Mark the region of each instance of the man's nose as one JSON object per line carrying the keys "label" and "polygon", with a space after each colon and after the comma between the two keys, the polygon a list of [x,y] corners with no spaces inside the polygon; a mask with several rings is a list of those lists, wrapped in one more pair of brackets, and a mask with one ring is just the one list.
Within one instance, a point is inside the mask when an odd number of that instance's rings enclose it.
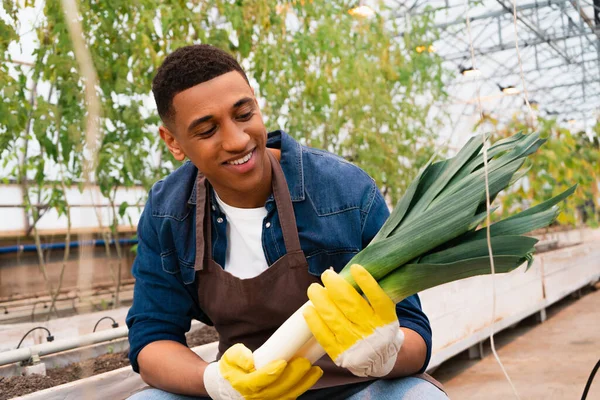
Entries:
{"label": "man's nose", "polygon": [[237,153],[244,151],[247,147],[250,137],[244,130],[232,121],[228,121],[221,127],[222,131],[222,148],[228,152]]}

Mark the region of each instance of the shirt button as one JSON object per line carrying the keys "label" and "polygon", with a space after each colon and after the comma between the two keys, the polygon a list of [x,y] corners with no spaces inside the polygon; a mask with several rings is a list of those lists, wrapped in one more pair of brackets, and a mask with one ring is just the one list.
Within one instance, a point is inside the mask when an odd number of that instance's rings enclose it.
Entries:
{"label": "shirt button", "polygon": [[217,222],[220,223],[224,222],[223,221],[223,218],[219,217],[218,219],[217,217]]}
{"label": "shirt button", "polygon": [[214,212],[216,210],[216,206],[213,204],[211,207]]}
{"label": "shirt button", "polygon": [[265,225],[266,228],[270,228],[271,224],[270,222],[267,222]]}

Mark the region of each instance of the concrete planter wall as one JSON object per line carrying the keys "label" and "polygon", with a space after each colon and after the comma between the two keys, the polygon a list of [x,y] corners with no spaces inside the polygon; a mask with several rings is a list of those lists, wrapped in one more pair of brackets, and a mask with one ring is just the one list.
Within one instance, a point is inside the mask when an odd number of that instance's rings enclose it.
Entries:
{"label": "concrete planter wall", "polygon": [[547,241],[556,241],[559,249],[537,254],[530,270],[525,272],[524,266],[508,274],[496,276],[493,283],[491,276],[481,276],[454,282],[427,290],[420,294],[424,310],[430,318],[433,332],[433,352],[430,368],[435,368],[444,361],[478,343],[489,336],[492,323],[493,285],[495,283],[496,303],[493,332],[497,332],[535,313],[539,313],[544,320],[545,308],[569,294],[600,278],[600,230],[583,229],[556,233],[545,235],[541,239]]}

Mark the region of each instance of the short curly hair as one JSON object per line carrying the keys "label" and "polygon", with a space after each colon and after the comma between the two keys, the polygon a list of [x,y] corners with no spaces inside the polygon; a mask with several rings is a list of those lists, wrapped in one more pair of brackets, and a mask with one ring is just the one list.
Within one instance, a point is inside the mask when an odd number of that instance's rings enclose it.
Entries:
{"label": "short curly hair", "polygon": [[152,82],[152,90],[159,115],[165,124],[174,117],[173,100],[176,94],[201,83],[205,82],[231,71],[238,71],[248,83],[247,76],[235,58],[228,53],[216,47],[205,44],[199,44],[182,47],[176,50],[165,58]]}

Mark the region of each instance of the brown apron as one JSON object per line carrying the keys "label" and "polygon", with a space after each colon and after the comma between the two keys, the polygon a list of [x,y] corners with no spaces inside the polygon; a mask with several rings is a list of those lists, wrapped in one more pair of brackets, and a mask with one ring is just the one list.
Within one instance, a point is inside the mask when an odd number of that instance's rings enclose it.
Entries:
{"label": "brown apron", "polygon": [[[214,324],[219,336],[218,357],[231,346],[237,343],[242,343],[253,351],[262,345],[289,316],[308,300],[306,292],[309,285],[321,280],[308,272],[308,263],[301,249],[293,207],[284,174],[278,162],[272,154],[267,150],[272,165],[273,193],[285,243],[286,254],[258,276],[247,279],[239,279],[226,271],[212,259],[211,221],[210,212],[210,184],[199,171],[197,181],[196,226],[196,261],[195,266],[198,291],[199,306]],[[313,388],[323,388],[373,380],[373,378],[356,377],[347,370],[336,366],[327,354],[314,365],[320,366],[325,373]]]}

